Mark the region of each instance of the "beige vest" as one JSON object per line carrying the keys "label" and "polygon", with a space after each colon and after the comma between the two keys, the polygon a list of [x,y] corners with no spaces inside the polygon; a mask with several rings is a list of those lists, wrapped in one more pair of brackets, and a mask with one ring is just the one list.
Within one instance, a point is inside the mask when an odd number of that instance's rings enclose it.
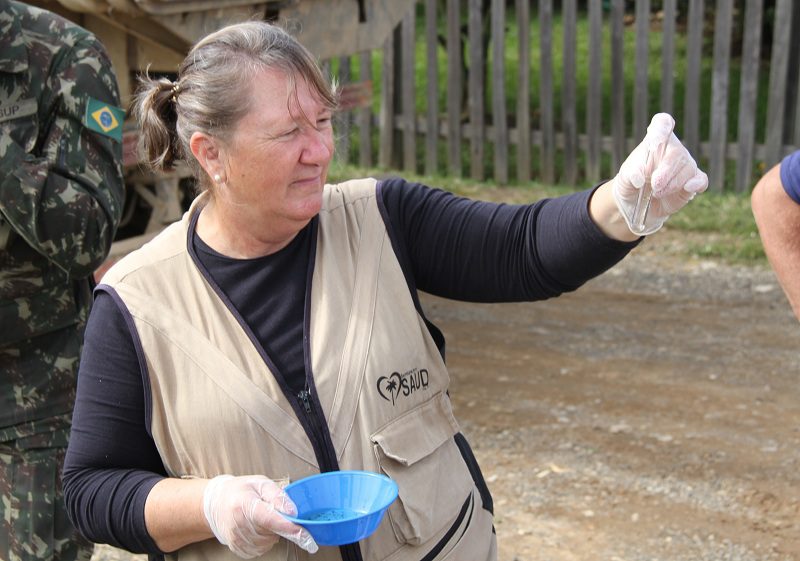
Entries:
{"label": "beige vest", "polygon": [[[459,430],[446,393],[449,379],[443,360],[417,310],[391,244],[376,202],[374,179],[326,186],[319,222],[311,290],[310,320],[306,321],[313,377],[340,469],[361,469],[385,473],[398,483],[399,494],[376,533],[360,543],[363,560],[419,561],[439,544],[439,553],[429,558],[484,561],[495,558],[491,516],[482,508],[479,495],[453,437]],[[319,472],[317,458],[301,422],[245,329],[199,269],[187,249],[192,217],[207,200],[201,195],[183,219],[113,267],[102,280],[119,294],[132,318],[145,360],[152,399],[152,434],[167,471],[174,477],[210,477],[220,474],[263,474],[275,480],[297,479]],[[181,561],[239,560],[213,539],[183,548],[172,557]],[[283,539],[262,560],[340,560],[339,548],[323,547],[312,557]]]}

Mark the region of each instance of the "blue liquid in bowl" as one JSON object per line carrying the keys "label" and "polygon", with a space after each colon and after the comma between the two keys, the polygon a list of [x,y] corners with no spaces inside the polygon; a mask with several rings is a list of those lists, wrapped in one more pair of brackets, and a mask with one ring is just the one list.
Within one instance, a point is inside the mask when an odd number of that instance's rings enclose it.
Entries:
{"label": "blue liquid in bowl", "polygon": [[326,508],[309,512],[303,514],[302,518],[306,520],[315,521],[336,521],[355,518],[363,514],[353,510],[341,508]]}

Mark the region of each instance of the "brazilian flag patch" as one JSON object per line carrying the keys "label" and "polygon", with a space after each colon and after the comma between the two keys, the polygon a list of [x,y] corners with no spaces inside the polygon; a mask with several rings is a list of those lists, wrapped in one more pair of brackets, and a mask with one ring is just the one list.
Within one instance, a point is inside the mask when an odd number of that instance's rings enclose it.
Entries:
{"label": "brazilian flag patch", "polygon": [[122,138],[122,127],[126,113],[120,108],[93,98],[88,96],[84,118],[84,125],[91,130],[103,134],[121,142]]}

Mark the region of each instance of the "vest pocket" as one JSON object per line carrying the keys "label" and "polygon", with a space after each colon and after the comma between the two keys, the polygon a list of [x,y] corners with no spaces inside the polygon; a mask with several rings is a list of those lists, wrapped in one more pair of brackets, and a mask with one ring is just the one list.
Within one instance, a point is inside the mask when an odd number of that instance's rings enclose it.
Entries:
{"label": "vest pocket", "polygon": [[399,498],[389,507],[388,516],[398,541],[413,545],[423,544],[436,535],[457,516],[473,488],[473,480],[453,437],[459,429],[451,410],[448,398],[441,393],[434,398],[387,424],[371,436],[379,468],[397,483],[399,488]]}

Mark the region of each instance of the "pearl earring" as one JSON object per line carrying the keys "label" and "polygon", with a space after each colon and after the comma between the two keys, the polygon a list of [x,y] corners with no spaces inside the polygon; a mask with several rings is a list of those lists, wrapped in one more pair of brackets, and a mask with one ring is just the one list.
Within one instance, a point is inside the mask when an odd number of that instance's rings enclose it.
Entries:
{"label": "pearl earring", "polygon": [[220,174],[215,174],[213,180],[214,178],[215,183],[219,183],[221,182],[221,178]]}

